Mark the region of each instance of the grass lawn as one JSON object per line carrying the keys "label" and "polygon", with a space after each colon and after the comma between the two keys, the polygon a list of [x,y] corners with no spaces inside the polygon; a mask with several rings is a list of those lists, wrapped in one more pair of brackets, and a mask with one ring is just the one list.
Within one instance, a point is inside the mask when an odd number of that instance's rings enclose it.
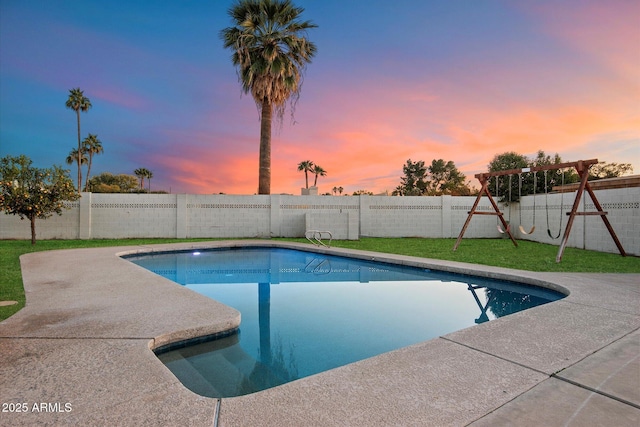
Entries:
{"label": "grass lawn", "polygon": [[[526,241],[519,241],[516,249],[509,239],[464,239],[456,252],[451,251],[456,239],[388,238],[363,238],[357,241],[333,241],[333,247],[349,248],[471,263],[544,272],[598,272],[621,273],[640,273],[640,258],[570,248],[566,248],[561,263],[555,263],[558,247],[549,245]],[[19,261],[19,256],[30,252],[62,249],[168,243],[214,240],[216,239],[121,239],[117,240],[42,240],[33,246],[27,240],[0,240],[0,301],[12,300],[17,301],[17,305],[0,307],[0,320],[6,319],[24,306],[25,298]],[[276,239],[291,241],[307,242],[307,239]]]}
{"label": "grass lawn", "polygon": [[[640,257],[627,256],[623,257],[618,254],[597,252],[571,248],[566,248],[560,263],[555,262],[558,246],[520,240],[516,248],[509,239],[463,239],[456,252],[452,250],[456,239],[391,238],[363,238],[358,241],[334,241],[331,246],[398,254],[487,265],[533,271],[546,272],[640,273]],[[306,241],[306,239],[297,239],[297,241]]]}

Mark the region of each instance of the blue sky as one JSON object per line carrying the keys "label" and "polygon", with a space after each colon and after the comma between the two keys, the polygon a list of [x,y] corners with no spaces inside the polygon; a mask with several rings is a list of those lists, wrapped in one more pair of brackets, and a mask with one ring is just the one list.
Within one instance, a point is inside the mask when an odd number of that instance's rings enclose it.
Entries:
{"label": "blue sky", "polygon": [[[272,193],[298,193],[305,176],[295,168],[300,161],[311,159],[329,172],[318,180],[321,193],[341,185],[347,193],[363,189],[378,193],[398,186],[405,160],[451,159],[474,182],[473,174],[485,171],[493,156],[510,150],[532,157],[538,149],[559,154],[566,161],[596,158],[610,162],[632,163],[638,174],[640,159],[640,2],[628,0],[596,1],[443,1],[299,0],[294,3],[305,8],[303,17],[319,25],[307,35],[318,45],[318,53],[308,68],[293,124],[288,114],[272,141]],[[223,50],[218,32],[231,24],[227,12],[233,1],[81,1],[1,0],[0,5],[0,156],[26,154],[41,168],[63,163],[70,150],[77,145],[75,113],[64,106],[70,88],[80,87],[94,107],[81,116],[82,135],[97,134],[106,152],[95,158],[92,173],[131,173],[140,166],[153,171],[152,187],[174,192],[252,194],[257,190],[259,115],[251,96],[242,95],[228,51]]]}

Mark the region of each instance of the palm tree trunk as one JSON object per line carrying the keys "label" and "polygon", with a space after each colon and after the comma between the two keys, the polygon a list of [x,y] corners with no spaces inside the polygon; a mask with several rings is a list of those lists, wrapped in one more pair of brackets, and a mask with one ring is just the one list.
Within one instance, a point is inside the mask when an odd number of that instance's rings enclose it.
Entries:
{"label": "palm tree trunk", "polygon": [[82,154],[81,149],[82,149],[81,145],[80,122],[80,110],[79,107],[76,111],[77,115],[77,125],[78,147],[78,156],[77,160],[78,174],[78,192],[80,195],[81,189],[81,184],[82,180],[81,171],[81,156]]}
{"label": "palm tree trunk", "polygon": [[85,191],[89,191],[88,184],[90,177],[90,172],[92,164],[92,157],[93,153],[91,152],[89,152],[88,167],[87,174],[85,178]]}
{"label": "palm tree trunk", "polygon": [[270,336],[270,283],[258,283],[258,294],[259,304],[258,308],[259,314],[259,338],[260,362],[268,366],[271,365],[272,359],[272,354]]}
{"label": "palm tree trunk", "polygon": [[270,194],[271,172],[271,124],[272,106],[269,100],[265,98],[262,103],[261,112],[261,129],[260,136],[259,159],[259,179],[258,194]]}

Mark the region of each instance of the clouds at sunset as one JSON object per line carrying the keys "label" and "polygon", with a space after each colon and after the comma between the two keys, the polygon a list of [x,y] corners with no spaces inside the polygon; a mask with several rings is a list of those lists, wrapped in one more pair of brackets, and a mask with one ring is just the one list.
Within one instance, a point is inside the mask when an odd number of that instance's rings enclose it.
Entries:
{"label": "clouds at sunset", "polygon": [[[318,45],[318,55],[309,66],[294,120],[286,112],[280,131],[275,125],[272,141],[272,193],[298,193],[305,181],[296,164],[310,159],[329,172],[318,180],[321,193],[342,185],[347,193],[362,189],[376,192],[391,191],[399,184],[405,160],[452,159],[472,182],[474,173],[484,172],[494,155],[511,150],[532,157],[540,148],[548,154],[559,153],[565,161],[596,158],[610,162],[630,162],[640,173],[640,54],[639,3],[627,0],[546,2],[441,2],[400,0],[392,6],[362,0],[353,2],[296,0],[306,10],[303,16],[320,25],[308,34]],[[0,3],[0,154],[26,154],[43,166],[62,163],[75,141],[75,117],[64,105],[69,89],[81,86],[94,105],[82,118],[82,133],[98,133],[106,152],[94,160],[94,172],[130,173],[144,166],[154,172],[152,187],[174,192],[254,194],[257,189],[259,114],[251,96],[242,95],[228,52],[223,50],[217,32],[230,24],[226,12],[232,1],[182,5],[172,2],[103,5],[96,2],[26,0]]]}
{"label": "clouds at sunset", "polygon": [[591,57],[595,65],[608,68],[611,72],[617,74],[619,78],[635,84],[637,92],[640,77],[638,73],[639,61],[637,47],[639,41],[638,18],[640,14],[640,3],[633,1],[618,1],[611,3],[592,0],[580,2],[580,7],[576,7],[572,4],[564,5],[557,5],[541,2],[529,4],[526,8],[542,25],[542,29],[550,34],[558,41],[566,44],[570,47]]}

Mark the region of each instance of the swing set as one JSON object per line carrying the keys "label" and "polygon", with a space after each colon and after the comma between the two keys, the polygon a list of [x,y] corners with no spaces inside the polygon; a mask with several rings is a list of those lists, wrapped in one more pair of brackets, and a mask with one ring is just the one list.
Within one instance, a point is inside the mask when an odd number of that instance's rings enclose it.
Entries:
{"label": "swing set", "polygon": [[[522,194],[522,174],[534,172],[534,199],[533,226],[528,232],[523,228],[521,212],[519,229],[522,234],[532,234],[536,228],[535,219],[537,172],[543,171],[545,183],[545,199],[547,218],[547,234],[553,239],[559,238],[562,230],[562,221],[560,221],[560,229],[555,237],[551,231],[549,224],[548,192],[547,185],[547,173],[551,170],[562,170],[562,182],[564,186],[564,168],[575,168],[580,178],[580,182],[571,211],[565,214],[569,217],[556,259],[557,264],[561,261],[564,250],[566,246],[575,217],[579,215],[593,215],[600,216],[622,256],[627,256],[611,225],[597,198],[590,186],[588,181],[589,169],[592,165],[598,163],[597,159],[572,162],[518,169],[476,174],[475,176],[481,184],[481,188],[464,224],[452,251],[456,251],[470,222],[473,215],[497,215],[497,230],[503,234],[507,234],[516,248],[518,245],[504,216],[490,192],[488,186],[491,177],[496,177],[496,199],[498,195],[498,181],[500,176],[509,176],[509,203],[511,203],[511,190],[512,176],[516,174],[519,176],[518,190],[520,198]],[[587,191],[597,211],[583,212],[577,211],[582,195]],[[487,196],[493,208],[494,212],[486,212],[476,210],[483,195]],[[561,193],[560,220],[562,216],[564,193]],[[509,221],[511,218],[511,208],[509,204]]]}

